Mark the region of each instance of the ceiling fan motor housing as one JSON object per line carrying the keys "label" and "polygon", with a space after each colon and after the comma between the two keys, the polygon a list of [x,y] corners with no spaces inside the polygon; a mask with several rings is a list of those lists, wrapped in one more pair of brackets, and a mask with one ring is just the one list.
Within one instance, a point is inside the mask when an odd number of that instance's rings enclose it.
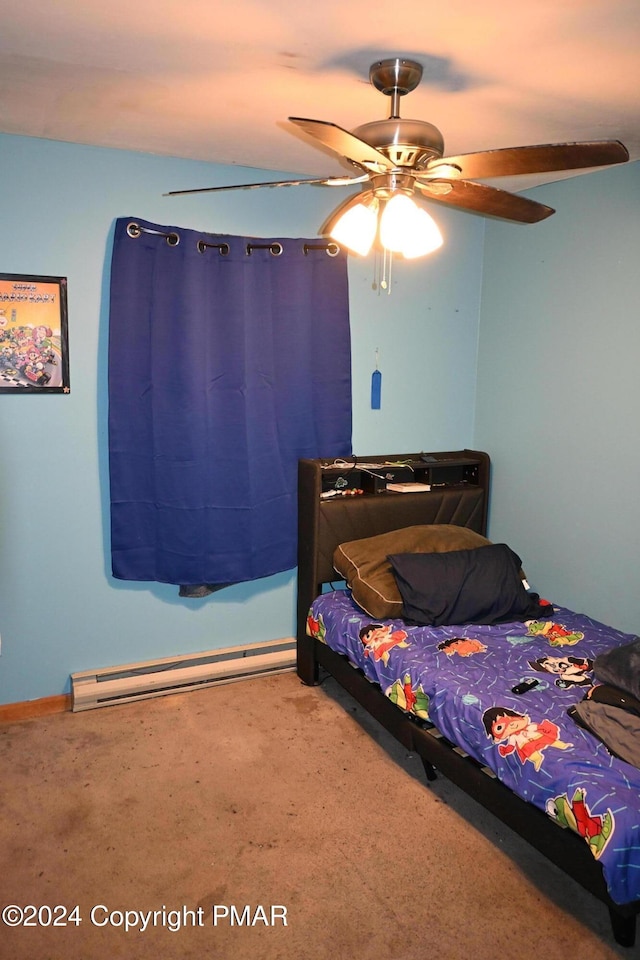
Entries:
{"label": "ceiling fan motor housing", "polygon": [[377,149],[396,166],[420,170],[425,168],[431,159],[442,157],[444,150],[444,141],[441,133],[435,126],[425,121],[396,118],[390,118],[385,120],[375,121],[361,125],[353,130],[352,134]]}

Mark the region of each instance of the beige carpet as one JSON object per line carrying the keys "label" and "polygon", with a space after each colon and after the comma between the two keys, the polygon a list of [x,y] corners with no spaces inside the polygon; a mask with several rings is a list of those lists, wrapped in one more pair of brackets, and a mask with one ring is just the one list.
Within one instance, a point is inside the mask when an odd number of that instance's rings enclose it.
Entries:
{"label": "beige carpet", "polygon": [[[103,958],[229,960],[410,960],[421,958],[492,960],[601,960],[638,955],[614,944],[606,909],[443,778],[428,787],[418,758],[406,752],[329,680],[321,687],[305,688],[293,673],[131,704],[1,726],[0,900],[3,906],[15,904],[34,926],[1,926],[0,956],[17,960],[99,960]],[[4,919],[13,923],[18,912],[9,910]]]}

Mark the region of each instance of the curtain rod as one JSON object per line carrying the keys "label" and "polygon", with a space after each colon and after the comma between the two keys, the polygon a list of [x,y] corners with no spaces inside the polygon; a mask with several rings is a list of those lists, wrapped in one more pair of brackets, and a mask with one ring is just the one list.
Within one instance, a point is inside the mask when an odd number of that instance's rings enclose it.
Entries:
{"label": "curtain rod", "polygon": [[[177,246],[180,241],[180,235],[175,232],[166,233],[162,231],[142,226],[135,222],[130,222],[127,226],[127,233],[133,240],[144,234],[149,234],[164,237],[168,245]],[[302,248],[306,257],[311,250],[324,250],[328,256],[334,257],[339,254],[340,248],[335,242],[304,243]],[[278,240],[267,243],[247,243],[245,250],[246,255],[250,256],[254,250],[267,249],[274,256],[280,256],[284,250],[283,246]],[[217,249],[220,255],[227,256],[230,252],[230,245],[226,242],[215,243],[203,240],[197,240],[197,248],[200,253],[205,253],[208,248]]]}

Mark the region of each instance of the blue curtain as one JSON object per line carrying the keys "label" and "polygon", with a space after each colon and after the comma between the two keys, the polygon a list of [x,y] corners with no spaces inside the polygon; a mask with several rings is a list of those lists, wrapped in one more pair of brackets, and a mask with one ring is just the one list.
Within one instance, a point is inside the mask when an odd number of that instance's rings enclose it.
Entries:
{"label": "blue curtain", "polygon": [[125,218],[117,220],[112,258],[109,343],[109,428],[112,568],[114,577],[126,580],[156,581],[186,586],[219,585],[256,579],[295,567],[297,550],[296,484],[298,458],[339,457],[351,454],[351,366],[346,255],[313,241],[212,235]]}

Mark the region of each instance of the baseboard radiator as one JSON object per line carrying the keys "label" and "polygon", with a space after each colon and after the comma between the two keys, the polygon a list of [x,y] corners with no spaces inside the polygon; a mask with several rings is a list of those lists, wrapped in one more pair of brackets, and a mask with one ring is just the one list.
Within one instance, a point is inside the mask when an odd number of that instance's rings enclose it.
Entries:
{"label": "baseboard radiator", "polygon": [[287,638],[254,645],[215,650],[201,653],[75,673],[71,675],[72,708],[74,712],[194,690],[217,684],[228,683],[254,677],[278,674],[295,669],[295,638]]}

